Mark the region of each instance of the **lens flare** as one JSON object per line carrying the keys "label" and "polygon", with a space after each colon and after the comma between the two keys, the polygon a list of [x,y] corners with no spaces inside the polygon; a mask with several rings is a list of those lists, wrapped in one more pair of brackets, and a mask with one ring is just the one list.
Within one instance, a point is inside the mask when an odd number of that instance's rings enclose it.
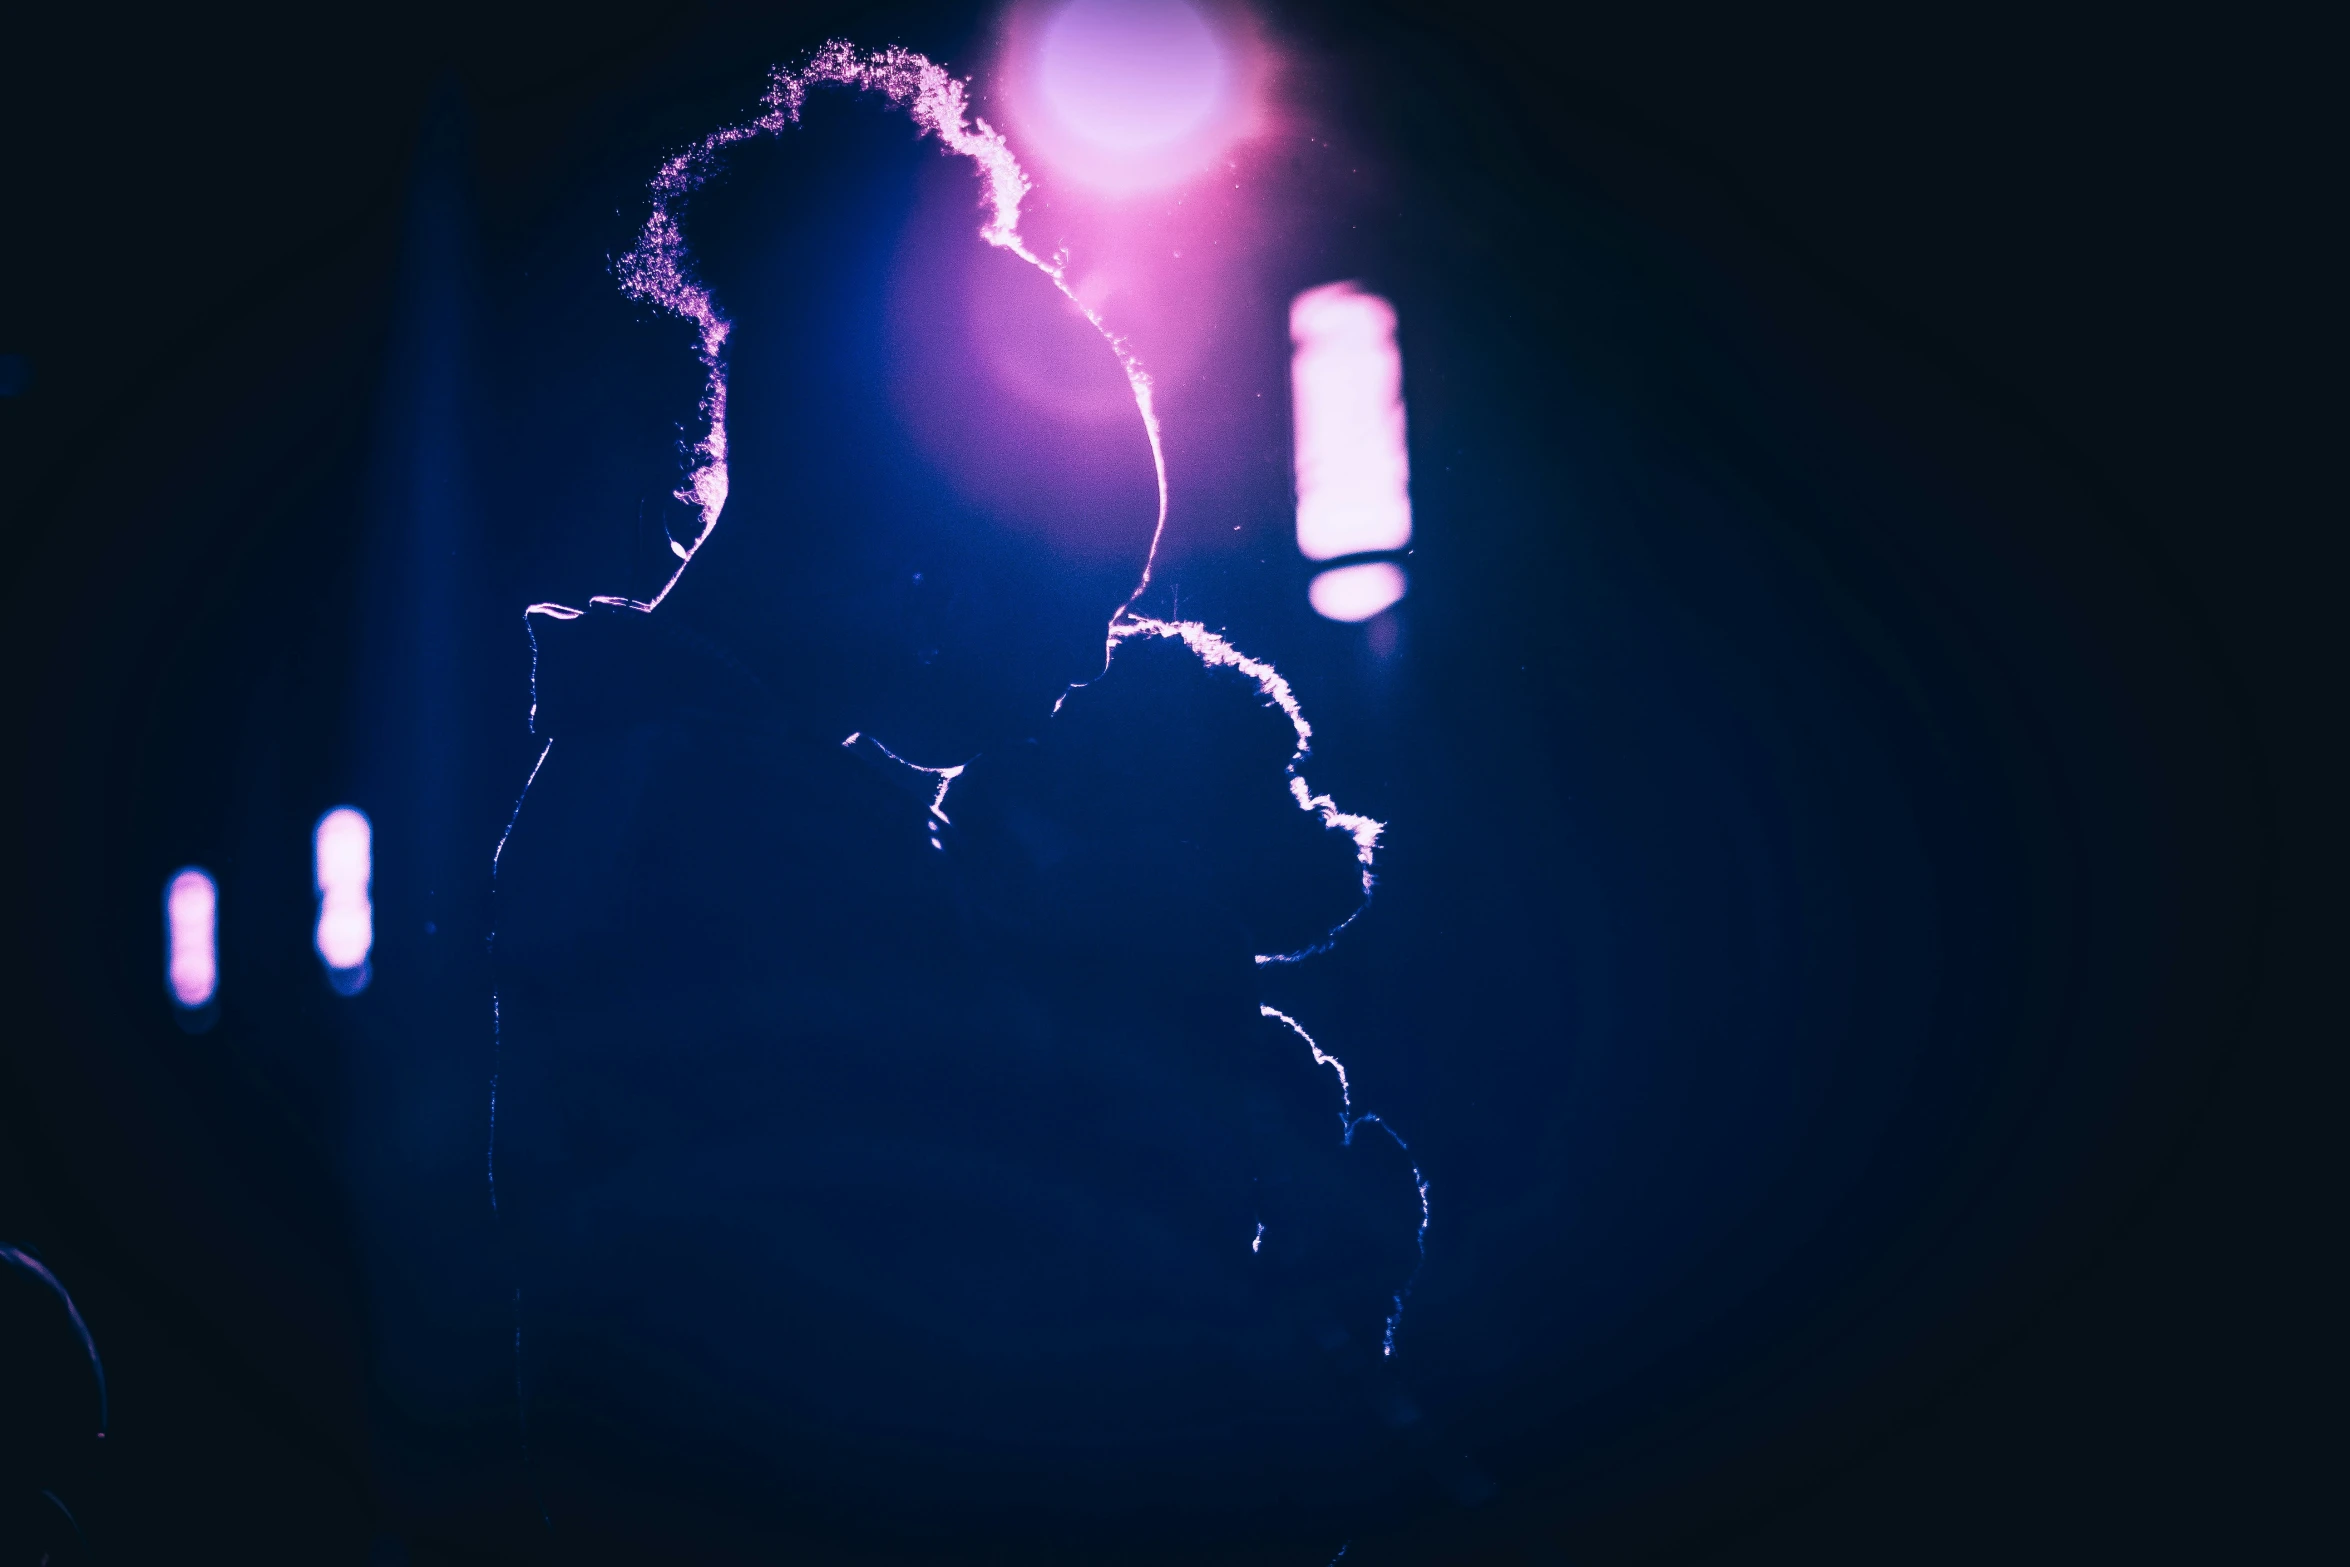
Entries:
{"label": "lens flare", "polygon": [[[1320,939],[1295,951],[1255,955],[1257,965],[1291,965],[1326,950],[1369,904],[1383,822],[1339,809],[1330,795],[1314,793],[1301,770],[1311,751],[1312,730],[1287,679],[1200,622],[1158,619],[1141,612],[1169,515],[1166,450],[1150,377],[1128,341],[1068,278],[1066,252],[1039,255],[1020,234],[1021,205],[1033,187],[1005,137],[968,111],[967,85],[924,56],[899,48],[865,52],[836,38],[795,67],[773,71],[759,117],[712,133],[662,166],[651,183],[651,210],[637,244],[614,266],[624,292],[692,324],[704,378],[703,435],[689,447],[693,467],[677,496],[699,510],[699,526],[690,540],[673,542],[675,572],[649,600],[598,596],[593,604],[646,615],[655,613],[715,529],[728,495],[727,352],[734,325],[696,272],[679,217],[690,197],[720,170],[730,147],[795,127],[812,87],[877,93],[978,170],[984,219],[976,237],[1034,267],[1094,327],[1126,377],[1153,458],[1157,509],[1138,582],[1104,627],[1104,668],[1129,639],[1178,640],[1207,667],[1238,671],[1290,722],[1296,740],[1284,772],[1294,806],[1353,841],[1363,899]],[[1215,156],[1246,127],[1255,58],[1237,52],[1240,32],[1217,34],[1206,10],[1172,0],[1123,7],[1073,0],[1048,17],[1064,25],[1029,53],[1053,61],[1059,83],[1056,114],[1097,115],[1093,147],[1121,154],[1119,181],[1194,167],[1183,159]],[[366,905],[369,841],[366,817],[345,807],[323,818],[319,826],[320,951],[330,964],[356,954],[360,987],[372,921]],[[943,852],[949,790],[964,767],[910,764],[861,730],[841,743],[934,779],[929,809],[931,846]],[[1342,1147],[1364,1123],[1376,1126],[1409,1155],[1405,1140],[1377,1115],[1355,1112],[1345,1069],[1285,1013],[1263,1007],[1336,1074]],[[1426,1255],[1430,1185],[1413,1159],[1419,1262],[1391,1295],[1381,1352],[1392,1357],[1403,1311]],[[502,997],[493,983],[488,1139],[485,1155],[490,1207],[497,1211],[498,1106],[503,1064]],[[1087,72],[1116,65],[1101,49],[1128,50],[1130,102],[1114,105]],[[517,1418],[524,1403],[521,1289],[516,1287],[514,1345]],[[509,836],[554,745],[547,737],[507,821]],[[580,619],[579,609],[546,601],[528,606],[524,621]],[[531,728],[538,731],[537,630],[532,628]],[[501,836],[491,858],[492,896],[507,836]],[[1259,1220],[1250,1250],[1261,1255],[1267,1230]],[[338,909],[352,922],[329,933]],[[1160,47],[1166,60],[1141,59],[1149,47]]]}
{"label": "lens flare", "polygon": [[[1125,338],[1069,285],[1064,256],[1042,257],[1021,237],[1018,221],[1032,185],[1002,136],[983,119],[968,118],[966,85],[926,57],[900,47],[866,52],[835,38],[795,68],[774,68],[758,119],[718,130],[663,165],[652,181],[653,208],[636,245],[615,267],[627,295],[653,304],[693,324],[707,377],[701,406],[706,432],[690,449],[697,464],[675,497],[698,508],[701,522],[691,542],[671,541],[679,563],[666,584],[648,601],[600,595],[591,602],[649,612],[659,606],[718,523],[729,492],[726,348],[734,325],[695,273],[678,216],[685,201],[717,171],[727,150],[754,137],[779,134],[798,124],[809,90],[829,86],[877,93],[910,115],[918,128],[976,165],[982,177],[984,222],[978,237],[1034,266],[1096,328],[1126,376],[1150,446],[1157,489],[1157,515],[1142,574],[1129,606],[1147,590],[1168,511],[1167,463],[1151,378]],[[576,619],[580,611],[552,602],[531,605],[525,614]]]}
{"label": "lens flare", "polygon": [[1187,0],[1064,0],[1058,5],[1030,5],[1013,12],[1002,73],[1005,96],[1019,140],[1055,172],[1100,195],[1126,196],[1176,185],[1209,169],[1254,121],[1259,51],[1237,11]]}
{"label": "lens flare", "polygon": [[1227,90],[1230,70],[1225,50],[1199,11],[1180,0],[1122,4],[1109,0],[1071,0],[1046,22],[1038,53],[1038,84],[1045,106],[1072,133],[1107,150],[1128,155],[1154,152],[1199,130],[1216,111]]}

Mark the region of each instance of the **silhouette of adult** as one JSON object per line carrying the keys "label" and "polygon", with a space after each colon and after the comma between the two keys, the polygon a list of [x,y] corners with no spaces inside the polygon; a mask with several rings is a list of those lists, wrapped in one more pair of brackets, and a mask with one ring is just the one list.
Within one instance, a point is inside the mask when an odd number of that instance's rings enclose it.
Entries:
{"label": "silhouette of adult", "polygon": [[[1360,897],[1352,842],[1290,799],[1283,770],[1293,734],[1249,680],[1160,637],[1129,641],[1105,673],[1105,629],[1141,570],[1156,498],[1140,421],[1089,413],[1128,394],[1108,348],[1032,267],[977,240],[968,169],[873,102],[819,93],[801,129],[744,146],[689,213],[698,264],[731,317],[731,496],[717,530],[661,606],[538,619],[537,725],[553,742],[502,855],[496,945],[503,1056],[496,1180],[520,1282],[520,1370],[533,1475],[554,1528],[574,1549],[683,1550],[708,1561],[822,1536],[841,1555],[992,1536],[1116,1540],[1129,1557],[1237,1535],[1303,1496],[1343,1506],[1377,1440],[1369,1412],[1384,1313],[1413,1264],[1417,1211],[1406,1164],[1384,1137],[1344,1142],[1336,1077],[1256,1005],[1253,955],[1311,942]],[[1032,353],[1073,385],[1061,409],[1006,393],[989,352]],[[977,300],[993,345],[933,328]]]}

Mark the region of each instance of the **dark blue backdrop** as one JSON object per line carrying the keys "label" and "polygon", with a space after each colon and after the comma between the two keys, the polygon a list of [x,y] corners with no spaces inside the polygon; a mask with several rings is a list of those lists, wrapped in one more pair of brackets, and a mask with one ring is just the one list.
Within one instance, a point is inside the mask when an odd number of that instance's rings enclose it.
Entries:
{"label": "dark blue backdrop", "polygon": [[[2294,428],[2286,380],[2258,418],[2208,390],[2262,385],[2200,322],[2221,307],[2127,215],[2067,227],[2031,169],[2090,134],[2053,109],[1979,156],[2020,191],[1966,208],[2049,266],[1999,274],[2016,319],[1972,303],[1973,261],[1886,261],[1876,203],[1924,227],[1970,183],[1878,168],[1758,197],[1706,168],[1798,169],[1836,139],[1770,92],[1692,108],[1665,71],[1564,91],[1495,42],[1396,18],[1325,28],[1300,15],[1356,142],[1286,176],[1303,215],[1247,302],[1263,351],[1210,372],[1234,396],[1283,386],[1282,305],[1293,288],[1352,275],[1394,299],[1403,324],[1419,535],[1391,646],[1309,614],[1278,461],[1177,448],[1168,590],[1289,675],[1317,729],[1313,784],[1389,823],[1377,901],[1332,954],[1261,979],[1410,1138],[1434,1198],[1427,1263],[1365,1439],[1382,1487],[1337,1521],[1351,1561],[2050,1557],[2126,1537],[2154,1557],[2286,1526],[2308,1462],[2293,1425],[2306,1268],[2291,1259],[2312,1093],[2291,1064],[2300,906],[2321,842],[2294,786],[2306,592],[2275,444]],[[6,407],[45,589],[27,615],[23,858],[40,920],[11,1067],[10,1222],[77,1288],[115,1384],[111,1451],[54,1459],[119,1555],[161,1538],[232,1541],[257,1559],[497,1559],[550,1548],[515,1421],[511,1285],[528,1271],[486,1206],[492,846],[532,760],[522,603],[651,588],[666,557],[658,512],[699,377],[679,338],[612,286],[651,158],[743,109],[767,60],[817,35],[722,18],[536,60],[542,28],[426,97],[425,46],[386,59],[347,155],[294,149],[280,227],[230,260],[216,168],[126,143],[168,221],[79,196],[106,354],[32,327],[33,392]],[[933,1524],[878,1504],[766,1514],[724,1453],[680,1477],[647,1459],[646,1494],[692,1498],[673,1550],[886,1554]],[[378,982],[353,1002],[329,993],[308,950],[307,824],[346,799],[377,819]],[[156,972],[155,892],[185,862],[222,878],[221,1024],[197,1039],[172,1027]],[[1975,90],[1845,38],[1933,113],[1785,47],[1764,57],[1926,159]],[[285,84],[217,123],[220,148],[279,149],[314,101]],[[1249,1542],[1293,1561],[1334,1519],[1306,1503],[1252,1515]],[[954,59],[973,24],[911,16],[880,26]],[[1223,513],[1185,534],[1184,487],[1221,460]],[[1140,1515],[1120,1555],[1203,1553]],[[960,1560],[1029,1536],[1002,1519],[939,1549]],[[2248,218],[2238,262],[2291,250]],[[1359,157],[1377,182],[1311,206]],[[2157,314],[2129,278],[2170,266]]]}

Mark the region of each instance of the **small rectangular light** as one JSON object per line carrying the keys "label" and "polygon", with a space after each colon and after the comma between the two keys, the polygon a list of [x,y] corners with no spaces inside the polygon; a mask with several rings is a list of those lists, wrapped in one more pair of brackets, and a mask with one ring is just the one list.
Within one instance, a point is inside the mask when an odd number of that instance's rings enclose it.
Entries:
{"label": "small rectangular light", "polygon": [[1296,297],[1290,311],[1298,547],[1310,561],[1405,548],[1412,534],[1405,414],[1395,312],[1387,301],[1344,281],[1307,290]]}
{"label": "small rectangular light", "polygon": [[334,988],[343,995],[355,994],[368,984],[373,932],[371,894],[372,860],[372,828],[366,814],[346,805],[326,812],[314,831],[314,879],[319,901],[314,943]]}
{"label": "small rectangular light", "polygon": [[177,871],[166,884],[165,907],[167,942],[167,985],[176,1006],[190,1011],[207,1006],[216,995],[218,979],[217,936],[217,890],[215,880],[201,868],[190,866]]}

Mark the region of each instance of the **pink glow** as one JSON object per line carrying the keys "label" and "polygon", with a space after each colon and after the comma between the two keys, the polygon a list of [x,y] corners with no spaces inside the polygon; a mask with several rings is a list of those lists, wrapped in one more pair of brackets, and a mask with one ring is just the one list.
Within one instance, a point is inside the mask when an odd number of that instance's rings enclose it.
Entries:
{"label": "pink glow", "polygon": [[1226,51],[1200,11],[1183,0],[1069,0],[1045,22],[1038,52],[1038,84],[1048,110],[1074,133],[1106,149],[1133,154],[1150,153],[1197,132],[1216,111],[1229,89],[1230,67]]}
{"label": "pink glow", "polygon": [[1309,601],[1316,612],[1328,619],[1349,623],[1365,621],[1387,609],[1404,597],[1409,583],[1403,570],[1392,562],[1376,561],[1339,567],[1319,573],[1309,586]]}
{"label": "pink glow", "polygon": [[1180,0],[1035,0],[1015,10],[1008,25],[1004,72],[1005,97],[1019,138],[1056,173],[1095,193],[1120,198],[1168,188],[1201,175],[1218,164],[1233,143],[1255,127],[1262,53],[1244,16],[1231,6]]}
{"label": "pink glow", "polygon": [[[1047,261],[1024,241],[1019,216],[1031,184],[1002,137],[984,119],[966,119],[966,86],[926,58],[902,49],[862,52],[836,39],[795,70],[776,68],[764,103],[764,113],[748,124],[720,130],[664,164],[652,182],[652,211],[637,244],[617,267],[622,286],[631,295],[687,320],[696,328],[696,351],[707,374],[701,408],[705,434],[692,447],[694,465],[677,496],[698,508],[699,526],[691,539],[671,542],[680,565],[650,601],[600,597],[593,602],[652,614],[711,535],[727,499],[726,351],[732,325],[694,273],[677,216],[687,197],[719,170],[721,155],[730,145],[797,124],[808,90],[817,84],[880,92],[923,130],[974,163],[981,177],[984,216],[977,237],[1036,268],[1083,314],[1117,359],[1148,437],[1157,487],[1156,519],[1135,589],[1107,620],[1104,667],[1125,641],[1149,636],[1179,641],[1208,668],[1231,668],[1250,680],[1266,705],[1278,709],[1294,729],[1295,744],[1284,772],[1296,807],[1353,840],[1364,900],[1320,941],[1293,952],[1257,955],[1258,965],[1294,962],[1328,948],[1369,903],[1383,822],[1340,810],[1328,794],[1315,794],[1299,768],[1311,752],[1312,730],[1287,679],[1202,624],[1137,614],[1136,607],[1149,587],[1168,520],[1168,467],[1152,379],[1122,332],[1111,330],[1101,311],[1119,280],[1100,271],[1073,286],[1067,252],[1056,249]],[[1132,118],[1096,127],[1097,141],[1125,139],[1146,154],[1163,132],[1165,147],[1206,147],[1210,161],[1253,126],[1264,57],[1237,9],[1142,3],[1124,9],[1165,14],[1176,9],[1217,28],[1231,73],[1210,111],[1194,112],[1207,93],[1178,69],[1125,107],[1103,97],[1081,77],[1065,77],[1057,104],[1075,119],[1132,110]],[[938,828],[950,824],[944,807],[962,766],[919,767],[861,732],[849,735],[842,745],[866,748],[936,780],[929,808],[931,845],[944,848]],[[1351,1144],[1354,1130],[1377,1124],[1399,1147],[1405,1142],[1376,1115],[1353,1113],[1344,1066],[1274,1008],[1264,1007],[1338,1075],[1342,1139]],[[365,923],[366,819],[357,812],[331,813],[320,825],[321,953],[328,953],[327,822],[347,813],[357,824],[360,918]],[[1111,7],[1087,3],[1058,10],[1087,14],[1068,20],[1056,71],[1079,61]],[[497,1100],[502,1066],[501,1002],[492,987],[493,1062],[490,1082],[489,1198],[496,1209]],[[1417,1269],[1393,1295],[1382,1352],[1390,1355]],[[1429,1220],[1429,1185],[1414,1162],[1422,1263]],[[576,618],[580,611],[559,604],[535,603],[525,613],[558,619]],[[515,803],[517,819],[553,741],[546,741]],[[1401,493],[1401,401],[1393,411],[1397,491]],[[1016,116],[1022,113],[1019,81],[1007,95]],[[1260,1252],[1267,1230],[1260,1220],[1250,1246]],[[1014,23],[1013,76],[1023,55]],[[1393,312],[1386,313],[1387,348],[1393,354]],[[492,888],[506,838],[493,851]],[[1400,368],[1392,373],[1392,397],[1400,398]],[[520,1389],[520,1326],[516,1329],[517,1389]],[[532,716],[536,717],[535,635]],[[1409,534],[1408,506],[1403,515],[1403,539]]]}
{"label": "pink glow", "polygon": [[1306,290],[1292,303],[1294,447],[1298,548],[1310,560],[1324,560],[1351,554],[1401,549],[1409,544],[1412,530],[1401,359],[1395,341],[1396,315],[1389,303],[1346,282]]}
{"label": "pink glow", "polygon": [[[982,178],[984,217],[977,236],[1035,266],[1098,332],[1125,374],[1150,445],[1157,488],[1157,515],[1137,585],[1106,627],[1104,667],[1125,639],[1151,635],[1180,640],[1208,666],[1237,668],[1290,720],[1298,740],[1288,767],[1289,789],[1298,806],[1354,839],[1366,904],[1374,884],[1373,861],[1384,823],[1340,810],[1330,796],[1314,794],[1297,768],[1310,751],[1311,730],[1287,681],[1268,663],[1252,658],[1198,622],[1162,621],[1133,612],[1148,587],[1167,521],[1169,496],[1165,450],[1150,377],[1128,343],[1069,282],[1067,255],[1043,259],[1020,236],[1018,222],[1031,184],[1002,136],[983,119],[967,118],[967,86],[925,57],[901,47],[865,52],[837,38],[821,47],[799,69],[775,68],[759,119],[713,133],[662,165],[651,183],[652,210],[636,246],[616,268],[625,291],[696,324],[699,354],[709,374],[702,404],[708,431],[694,449],[701,461],[677,495],[700,506],[701,526],[693,540],[675,544],[679,568],[649,601],[600,596],[592,602],[650,613],[662,602],[717,523],[726,495],[726,345],[732,326],[694,275],[676,209],[717,171],[725,149],[759,135],[778,134],[797,123],[811,86],[833,85],[880,93],[953,152],[972,159]],[[1341,318],[1360,309],[1340,297],[1359,298],[1383,313],[1391,353],[1393,316],[1383,302],[1337,285],[1302,297],[1299,304],[1326,295]],[[1293,962],[1326,949],[1360,910],[1323,940],[1293,953],[1257,955],[1258,964]],[[958,768],[926,768],[942,780],[933,811],[943,821],[943,802]],[[567,620],[580,612],[555,603],[538,603],[526,613]]]}
{"label": "pink glow", "polygon": [[[1123,640],[1146,635],[1179,639],[1208,666],[1238,668],[1289,718],[1298,740],[1288,767],[1289,790],[1299,807],[1354,838],[1366,905],[1374,884],[1373,861],[1383,822],[1340,811],[1330,796],[1314,794],[1297,768],[1310,750],[1311,730],[1289,685],[1272,665],[1248,656],[1198,622],[1162,621],[1133,612],[1148,588],[1167,523],[1169,495],[1165,449],[1150,376],[1128,343],[1070,283],[1066,253],[1040,258],[1019,235],[1020,206],[1033,187],[1003,137],[984,120],[967,116],[967,85],[919,53],[897,47],[865,52],[839,38],[822,45],[799,69],[774,68],[760,118],[713,133],[663,164],[651,181],[652,209],[637,245],[616,267],[624,291],[694,323],[707,379],[702,405],[707,432],[693,449],[701,461],[677,496],[698,505],[702,522],[693,540],[673,543],[680,565],[649,602],[601,595],[590,602],[650,613],[663,601],[715,527],[726,497],[726,345],[732,326],[694,273],[677,213],[688,196],[719,171],[725,149],[757,136],[780,133],[798,123],[810,87],[829,85],[879,93],[955,153],[972,159],[982,178],[984,217],[977,236],[1035,266],[1098,332],[1125,374],[1149,441],[1157,488],[1157,515],[1138,583],[1105,628],[1105,669]],[[1393,363],[1393,312],[1384,302],[1341,283],[1301,295],[1293,307],[1293,329],[1340,347],[1366,330],[1384,341],[1391,363],[1390,397],[1400,396],[1400,365]],[[1287,963],[1324,951],[1360,912],[1359,908],[1321,941],[1292,953],[1257,955],[1258,964]],[[537,603],[525,614],[574,619],[580,611],[556,603]],[[1393,438],[1398,492],[1401,484],[1401,408],[1395,402]],[[936,815],[958,768],[927,768],[941,778]]]}
{"label": "pink glow", "polygon": [[203,1007],[213,999],[217,986],[217,890],[213,877],[197,867],[185,867],[168,882],[165,902],[168,940],[167,981],[177,1005],[189,1009]]}
{"label": "pink glow", "polygon": [[1329,1067],[1335,1073],[1341,1097],[1340,1116],[1342,1131],[1350,1130],[1355,1121],[1351,1111],[1351,1090],[1345,1067],[1338,1058],[1323,1051],[1318,1044],[1294,1018],[1282,1011],[1269,1005],[1260,1004],[1260,1015],[1280,1022],[1291,1030],[1307,1046],[1316,1065]]}
{"label": "pink glow", "polygon": [[364,970],[372,945],[373,932],[370,893],[372,869],[372,829],[366,814],[348,806],[332,809],[321,818],[314,832],[314,881],[320,899],[314,946],[337,982],[337,989],[349,994],[365,986]]}
{"label": "pink glow", "polygon": [[[886,299],[887,378],[892,410],[935,468],[973,508],[972,523],[986,531],[1035,538],[1070,560],[1132,574],[1140,562],[1155,519],[1155,475],[1131,383],[1080,308],[1016,255],[971,241],[969,166],[960,158],[935,158],[920,178],[918,195],[891,254]],[[1154,323],[1133,297],[1104,297],[1078,291],[1122,332]],[[1023,217],[1023,231],[1036,229],[1047,211],[1032,197]],[[1164,355],[1154,350],[1147,358],[1154,383],[1167,386]],[[1106,614],[1133,584],[1131,574],[1102,605]]]}
{"label": "pink glow", "polygon": [[[701,523],[692,541],[671,541],[679,567],[649,602],[600,597],[595,602],[649,610],[661,603],[716,525],[728,497],[726,344],[733,328],[708,290],[694,276],[677,213],[686,198],[719,170],[721,154],[734,144],[797,125],[810,87],[830,85],[880,93],[956,154],[973,159],[982,177],[986,218],[978,237],[1032,264],[1083,313],[1116,356],[1129,384],[1151,445],[1159,505],[1152,540],[1134,597],[1146,590],[1167,515],[1167,470],[1151,380],[1122,336],[1069,287],[1064,256],[1047,260],[1030,249],[1018,232],[1021,204],[1032,187],[1001,135],[983,119],[967,117],[967,85],[919,53],[897,47],[867,52],[836,38],[818,49],[799,70],[774,69],[759,119],[723,129],[665,163],[651,181],[652,209],[637,244],[616,267],[625,292],[693,323],[707,377],[701,406],[706,434],[692,449],[698,463],[675,496],[696,507]],[[564,614],[560,605],[533,605],[531,613]]]}
{"label": "pink glow", "polygon": [[[1260,1003],[1260,1016],[1280,1022],[1305,1044],[1316,1064],[1334,1070],[1340,1091],[1339,1117],[1342,1145],[1351,1146],[1355,1132],[1365,1124],[1375,1125],[1409,1156],[1409,1143],[1377,1114],[1369,1111],[1357,1116],[1351,1109],[1351,1089],[1343,1063],[1335,1056],[1325,1052],[1296,1019],[1277,1008]],[[1391,1358],[1395,1351],[1395,1340],[1409,1296],[1425,1263],[1430,1211],[1430,1185],[1415,1158],[1410,1167],[1421,1211],[1415,1240],[1419,1258],[1411,1274],[1391,1296],[1391,1309],[1383,1332],[1382,1354]],[[1260,1240],[1264,1230],[1260,1222],[1258,1231]]]}

